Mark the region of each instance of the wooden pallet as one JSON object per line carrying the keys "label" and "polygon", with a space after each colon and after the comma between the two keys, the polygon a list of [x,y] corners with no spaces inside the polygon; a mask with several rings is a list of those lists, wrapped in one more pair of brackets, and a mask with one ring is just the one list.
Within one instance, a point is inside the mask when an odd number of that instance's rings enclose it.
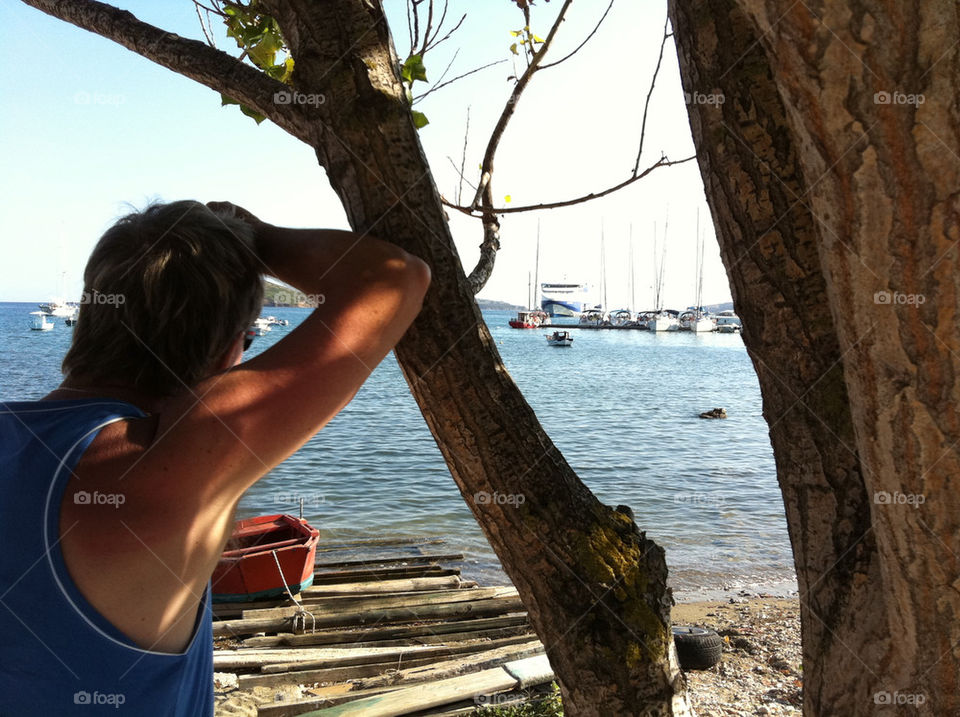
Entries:
{"label": "wooden pallet", "polygon": [[300,606],[289,599],[218,605],[214,607],[215,672],[232,674],[239,690],[255,694],[257,688],[270,688],[299,697],[261,703],[258,714],[267,717],[363,715],[372,717],[411,714],[468,714],[471,705],[522,700],[524,691],[554,680],[542,646],[532,630],[516,590],[511,586],[480,587],[460,577],[461,554],[424,551],[425,546],[441,545],[441,539],[379,539],[320,543],[314,585],[296,596]]}

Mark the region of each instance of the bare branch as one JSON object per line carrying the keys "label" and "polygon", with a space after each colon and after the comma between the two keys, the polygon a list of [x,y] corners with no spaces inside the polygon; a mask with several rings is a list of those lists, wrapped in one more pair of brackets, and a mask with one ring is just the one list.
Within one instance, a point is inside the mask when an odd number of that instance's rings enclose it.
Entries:
{"label": "bare branch", "polygon": [[[681,164],[696,159],[696,154],[681,160],[670,161],[663,157],[655,163],[638,174],[633,175],[624,181],[599,192],[589,194],[567,200],[522,206],[495,208],[491,210],[499,215],[565,207],[596,199],[613,193],[645,177],[658,168]],[[470,216],[480,216],[477,209],[472,207],[454,204],[442,198],[444,205]]]}
{"label": "bare branch", "polygon": [[[470,207],[476,208],[482,200],[481,192],[489,185],[489,177],[492,173],[494,157],[501,138],[515,110],[517,102],[548,51],[570,5],[573,0],[565,0],[549,33],[544,43],[518,81],[516,87],[505,105],[495,128],[490,137],[481,166],[482,178],[477,193]],[[529,8],[524,8],[525,17],[529,26]]]}
{"label": "bare branch", "polygon": [[457,193],[457,202],[460,203],[462,195],[462,187],[465,180],[469,186],[474,186],[464,177],[467,150],[470,118],[470,106],[468,106],[467,111],[463,146],[461,164],[459,171],[460,180]]}
{"label": "bare branch", "polygon": [[22,0],[27,4],[43,12],[114,41],[152,61],[211,88],[261,113],[294,136],[310,144],[316,129],[297,105],[273,103],[273,95],[278,92],[287,91],[287,86],[224,52],[213,48],[199,41],[181,37],[139,20],[131,13],[94,0]]}
{"label": "bare branch", "polygon": [[[436,91],[457,81],[475,73],[488,68],[507,61],[506,59],[502,59],[484,65],[457,76],[445,82],[441,82],[435,85],[414,100],[415,104]],[[442,80],[442,75],[440,79]]]}
{"label": "bare branch", "polygon": [[559,65],[580,51],[597,32],[607,16],[615,0],[611,0],[603,14],[594,28],[580,44],[574,50],[564,57],[554,62],[542,65],[540,68],[542,70]]}
{"label": "bare branch", "polygon": [[655,86],[656,81],[662,62],[663,54],[666,41],[672,34],[667,34],[667,29],[669,22],[669,15],[665,20],[663,35],[657,64],[651,80],[650,87],[647,94],[642,119],[641,134],[637,156],[633,171],[635,176],[639,167],[645,135],[645,130],[650,100]]}

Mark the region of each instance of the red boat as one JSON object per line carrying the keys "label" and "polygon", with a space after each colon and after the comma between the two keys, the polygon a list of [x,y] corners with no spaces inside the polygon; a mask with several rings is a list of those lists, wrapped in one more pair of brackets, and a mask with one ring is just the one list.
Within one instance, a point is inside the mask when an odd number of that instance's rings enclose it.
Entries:
{"label": "red boat", "polygon": [[256,517],[237,521],[212,576],[212,594],[214,602],[250,601],[285,595],[288,587],[291,593],[295,594],[313,583],[316,548],[319,538],[319,530],[312,527],[304,520],[284,513]]}
{"label": "red boat", "polygon": [[520,311],[515,319],[509,320],[509,327],[523,329],[532,329],[539,328],[542,323],[546,320],[547,317],[544,311],[535,310],[537,311]]}

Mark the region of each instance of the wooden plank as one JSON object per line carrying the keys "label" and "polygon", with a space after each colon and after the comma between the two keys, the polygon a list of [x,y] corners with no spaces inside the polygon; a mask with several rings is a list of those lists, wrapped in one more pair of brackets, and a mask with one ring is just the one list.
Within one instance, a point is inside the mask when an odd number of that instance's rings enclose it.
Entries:
{"label": "wooden plank", "polygon": [[[353,647],[357,648],[380,647],[391,647],[408,646],[412,644],[421,645],[444,644],[451,642],[461,642],[483,640],[491,640],[520,635],[533,635],[532,629],[527,623],[519,626],[487,630],[431,634],[426,632],[418,637],[412,638],[372,641],[344,641],[330,644],[331,647]],[[437,625],[446,623],[433,623]]]}
{"label": "wooden plank", "polygon": [[333,583],[362,582],[424,577],[437,577],[460,574],[460,570],[456,568],[444,568],[438,565],[422,565],[376,569],[340,570],[336,571],[315,571],[313,585],[327,585]]}
{"label": "wooden plank", "polygon": [[397,661],[340,667],[273,674],[238,675],[238,689],[250,689],[254,687],[271,687],[279,685],[307,685],[319,683],[339,682],[382,674],[403,666],[417,666],[429,664],[436,661],[435,657],[420,658],[408,656],[401,663]]}
{"label": "wooden plank", "polygon": [[[315,615],[342,612],[415,605],[442,604],[498,597],[517,597],[518,593],[514,587],[492,587],[479,589],[428,591],[397,593],[372,596],[360,596],[312,597],[303,601],[303,606]],[[261,619],[293,616],[299,609],[295,605],[262,609],[245,610],[242,615],[243,619]]]}
{"label": "wooden plank", "polygon": [[526,615],[470,619],[453,622],[432,623],[420,626],[397,626],[379,627],[342,631],[329,631],[289,636],[285,643],[292,646],[301,646],[355,642],[365,642],[396,639],[407,639],[470,631],[481,632],[486,630],[528,626],[528,620]]}
{"label": "wooden plank", "polygon": [[356,686],[360,688],[368,688],[433,681],[490,668],[508,662],[517,661],[544,653],[545,648],[539,640],[526,640],[468,654],[451,660],[430,663],[424,666],[407,668],[385,676],[377,676],[360,680]]}
{"label": "wooden plank", "polygon": [[553,679],[546,656],[540,655],[521,660],[510,662],[498,667],[466,675],[426,683],[384,694],[365,698],[307,713],[302,717],[393,717],[448,704],[475,695],[496,693],[511,690],[519,683],[512,673],[523,675],[527,685],[540,684]]}
{"label": "wooden plank", "polygon": [[442,538],[435,538],[424,536],[417,537],[388,537],[365,539],[358,539],[338,541],[331,539],[326,539],[318,544],[318,550],[330,551],[330,550],[362,546],[390,546],[429,545],[442,544],[446,541]]}
{"label": "wooden plank", "polygon": [[379,695],[346,702],[340,705],[305,713],[303,717],[393,717],[450,703],[472,695],[496,693],[513,689],[517,681],[501,667],[439,681],[414,686]]}
{"label": "wooden plank", "polygon": [[346,568],[370,565],[381,565],[404,563],[417,564],[447,562],[461,562],[465,556],[461,553],[451,553],[447,554],[430,554],[393,557],[387,557],[353,560],[324,562],[316,561],[315,568]]}
{"label": "wooden plank", "polygon": [[327,596],[338,595],[389,593],[398,592],[424,591],[459,587],[461,583],[459,576],[454,575],[439,577],[425,577],[404,579],[322,585],[315,585],[305,589],[302,593],[303,597],[323,595]]}
{"label": "wooden plank", "polygon": [[332,706],[363,697],[384,694],[401,688],[376,688],[361,690],[349,690],[344,693],[343,689],[351,687],[353,683],[336,683],[322,687],[308,688],[308,691],[315,691],[320,694],[315,697],[310,697],[299,700],[258,705],[258,717],[294,717],[321,706]]}
{"label": "wooden plank", "polygon": [[[279,662],[263,665],[260,673],[271,674],[312,669],[318,669],[385,662],[392,659],[402,661],[404,657],[412,654],[416,657],[444,657],[463,654],[468,654],[530,641],[526,634],[492,641],[475,641],[459,644],[445,644],[432,647],[412,646],[399,647],[393,652],[378,652],[368,655],[350,655],[342,657],[313,659],[296,656],[298,659],[286,662]],[[296,657],[291,653],[290,657]]]}
{"label": "wooden plank", "polygon": [[[440,619],[453,620],[466,617],[490,617],[512,612],[521,612],[525,610],[519,597],[503,597],[448,604],[413,606],[360,611],[348,613],[321,614],[306,618],[307,628],[323,628],[361,625],[371,623],[401,623]],[[247,635],[263,632],[292,632],[293,617],[222,621],[213,625],[213,637]]]}
{"label": "wooden plank", "polygon": [[[387,675],[364,678],[348,686],[354,688],[344,691],[345,684],[337,684],[324,688],[319,688],[316,696],[290,702],[260,706],[258,714],[264,717],[292,717],[317,708],[331,706],[364,697],[396,690],[395,682],[400,680],[401,686],[409,686],[444,677],[455,676],[457,672],[466,674],[494,667],[506,661],[512,661],[542,653],[544,648],[540,642],[535,640],[516,645],[482,652],[445,662],[439,662],[417,667],[410,667]],[[471,711],[477,707],[471,701]]]}

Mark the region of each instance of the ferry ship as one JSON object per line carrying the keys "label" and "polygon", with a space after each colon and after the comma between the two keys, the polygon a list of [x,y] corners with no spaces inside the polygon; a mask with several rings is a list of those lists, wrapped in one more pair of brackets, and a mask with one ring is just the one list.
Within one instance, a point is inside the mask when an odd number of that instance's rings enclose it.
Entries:
{"label": "ferry ship", "polygon": [[541,283],[541,309],[552,317],[560,316],[578,318],[587,302],[589,288],[587,284],[581,283]]}

